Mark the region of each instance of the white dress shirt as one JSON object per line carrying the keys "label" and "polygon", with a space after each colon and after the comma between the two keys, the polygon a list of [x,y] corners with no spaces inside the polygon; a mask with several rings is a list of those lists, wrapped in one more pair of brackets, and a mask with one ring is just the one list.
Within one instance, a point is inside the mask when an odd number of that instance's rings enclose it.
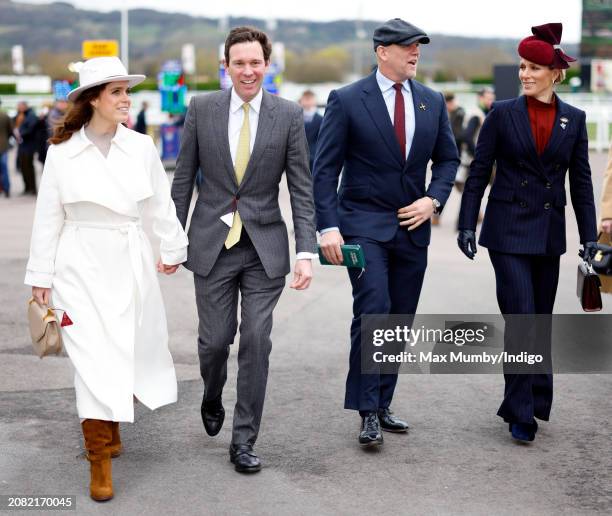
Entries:
{"label": "white dress shirt", "polygon": [[[244,119],[244,111],[242,107],[245,102],[240,97],[232,87],[231,94],[230,107],[228,123],[228,138],[232,162],[235,165],[236,156],[240,133]],[[259,116],[261,108],[263,94],[261,88],[256,96],[249,102],[250,153],[252,153],[257,132]],[[309,259],[318,258],[318,255],[310,252],[298,252],[295,259]]]}
{"label": "white dress shirt", "polygon": [[[404,98],[405,114],[406,146],[405,160],[408,157],[414,136],[415,132],[415,119],[414,106],[410,88],[410,82],[407,80],[403,82],[402,93]],[[385,76],[377,68],[376,75],[376,79],[388,111],[392,126],[394,122],[395,104],[395,98],[396,92],[393,87],[395,82],[389,79]],[[330,231],[339,231],[339,227],[332,227],[323,229],[319,232],[321,235]]]}
{"label": "white dress shirt", "polygon": [[[232,87],[228,126],[228,138],[232,162],[235,166],[235,161],[240,133],[244,119],[244,111],[241,106],[245,103]],[[252,153],[257,131],[259,116],[263,94],[261,88],[256,96],[249,102],[250,107],[249,112],[250,140],[250,153]]]}
{"label": "white dress shirt", "polygon": [[[410,82],[407,80],[403,82],[402,93],[404,98],[405,114],[406,146],[406,150],[405,159],[407,159],[413,141],[415,130],[415,117],[414,106],[410,88]],[[385,77],[378,69],[376,75],[376,79],[386,105],[393,126],[394,121],[395,103],[396,90],[393,87],[395,82]]]}

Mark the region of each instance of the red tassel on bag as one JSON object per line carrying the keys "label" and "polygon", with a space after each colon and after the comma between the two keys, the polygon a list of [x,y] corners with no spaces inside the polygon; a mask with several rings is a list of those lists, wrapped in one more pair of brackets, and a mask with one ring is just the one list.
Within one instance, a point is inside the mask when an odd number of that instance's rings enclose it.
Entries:
{"label": "red tassel on bag", "polygon": [[60,326],[62,327],[67,326],[73,325],[73,323],[71,319],[68,316],[66,312],[64,312],[61,322]]}

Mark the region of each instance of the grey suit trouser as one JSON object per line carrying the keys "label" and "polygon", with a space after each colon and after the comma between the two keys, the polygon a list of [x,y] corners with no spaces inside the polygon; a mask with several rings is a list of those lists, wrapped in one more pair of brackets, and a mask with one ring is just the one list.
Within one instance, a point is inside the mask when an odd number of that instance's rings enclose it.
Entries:
{"label": "grey suit trouser", "polygon": [[201,374],[204,382],[204,401],[220,400],[227,377],[227,361],[237,328],[238,296],[240,292],[241,304],[240,341],[238,355],[237,400],[234,411],[232,444],[254,444],[257,438],[264,404],[270,354],[272,343],[270,337],[273,320],[273,311],[285,285],[285,277],[269,279],[255,250],[247,236],[231,249],[223,248],[211,272],[206,277],[194,273],[196,299],[199,318],[198,347]]}

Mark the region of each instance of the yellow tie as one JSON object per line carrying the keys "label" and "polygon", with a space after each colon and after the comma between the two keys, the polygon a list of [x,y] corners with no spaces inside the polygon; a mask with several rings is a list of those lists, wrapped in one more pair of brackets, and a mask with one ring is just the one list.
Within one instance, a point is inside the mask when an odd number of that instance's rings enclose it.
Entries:
{"label": "yellow tie", "polygon": [[[250,135],[249,112],[250,105],[246,102],[242,107],[244,111],[244,117],[242,126],[240,132],[235,161],[235,172],[238,185],[240,185],[246,170],[250,156]],[[242,228],[242,222],[237,208],[233,217],[232,225],[225,242],[225,247],[228,249],[238,243],[240,239]]]}

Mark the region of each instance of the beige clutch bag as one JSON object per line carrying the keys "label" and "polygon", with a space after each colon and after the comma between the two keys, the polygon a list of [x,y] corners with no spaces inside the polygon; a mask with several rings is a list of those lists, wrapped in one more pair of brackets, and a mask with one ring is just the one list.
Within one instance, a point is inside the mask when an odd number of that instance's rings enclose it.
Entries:
{"label": "beige clutch bag", "polygon": [[28,317],[30,332],[35,353],[42,359],[45,356],[53,354],[58,355],[62,352],[62,341],[59,323],[53,310],[47,306],[40,306],[32,297],[28,303]]}

